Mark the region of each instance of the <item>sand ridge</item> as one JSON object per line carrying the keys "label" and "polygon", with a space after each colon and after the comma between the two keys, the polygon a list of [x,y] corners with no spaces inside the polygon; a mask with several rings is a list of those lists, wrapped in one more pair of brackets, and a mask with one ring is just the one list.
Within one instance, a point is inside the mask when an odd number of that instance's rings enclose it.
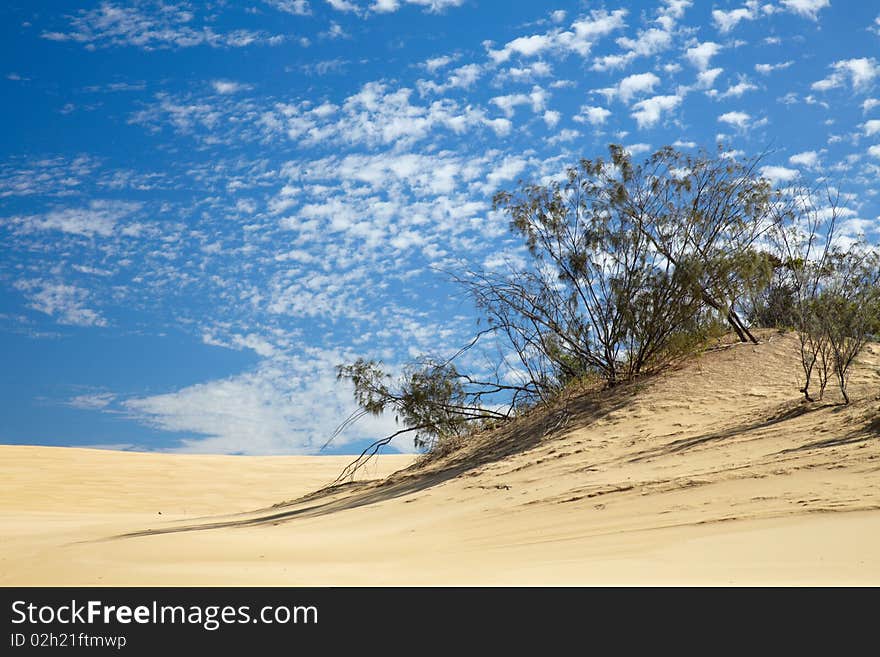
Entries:
{"label": "sand ridge", "polygon": [[844,408],[831,390],[823,403],[800,403],[795,337],[766,331],[761,344],[723,345],[672,371],[592,398],[575,398],[548,414],[534,414],[501,433],[478,436],[455,453],[384,476],[413,462],[408,456],[383,456],[370,475],[377,478],[308,494],[340,472],[346,457],[224,457],[76,452],[76,467],[58,464],[71,452],[50,448],[0,447],[0,533],[0,584],[254,584],[261,585],[465,584],[880,584],[880,345],[870,344],[860,356],[849,385],[855,403]]}

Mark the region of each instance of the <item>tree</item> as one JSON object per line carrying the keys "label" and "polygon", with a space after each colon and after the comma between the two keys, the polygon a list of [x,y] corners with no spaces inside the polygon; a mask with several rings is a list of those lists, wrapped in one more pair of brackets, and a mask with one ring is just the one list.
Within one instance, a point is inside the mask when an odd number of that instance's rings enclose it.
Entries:
{"label": "tree", "polygon": [[735,308],[750,290],[765,285],[772,272],[769,255],[752,248],[770,224],[776,198],[768,182],[755,173],[758,158],[740,163],[723,151],[713,157],[703,153],[692,157],[665,147],[637,166],[623,147],[611,145],[609,159],[582,160],[561,179],[496,194],[494,204],[511,216],[511,229],[523,238],[533,259],[531,268],[500,278],[481,273],[464,279],[480,307],[510,336],[516,353],[532,357],[523,366],[545,378],[547,367],[532,367],[535,352],[544,356],[561,382],[587,372],[596,372],[613,385],[667,359],[670,347],[686,332],[698,335],[720,313],[743,340],[756,341]]}
{"label": "tree", "polygon": [[[396,422],[403,424],[404,428],[374,442],[364,450],[357,460],[348,466],[340,478],[351,474],[381,448],[402,434],[413,433],[416,447],[433,449],[439,441],[460,435],[468,430],[472,423],[496,423],[509,419],[524,388],[506,384],[480,381],[468,375],[459,373],[451,361],[437,362],[426,359],[408,365],[396,380],[383,369],[381,363],[361,358],[352,363],[337,366],[337,380],[347,380],[353,387],[353,393],[359,409],[339,426],[328,443],[349,425],[366,414],[379,416],[388,411],[393,412]],[[499,393],[507,393],[507,407],[483,404],[487,398],[494,400]]]}
{"label": "tree", "polygon": [[729,153],[686,155],[665,147],[637,165],[623,147],[611,145],[609,158],[584,159],[543,184],[519,184],[517,189],[496,193],[493,207],[509,215],[511,232],[521,238],[531,257],[525,267],[500,272],[472,270],[451,274],[469,292],[488,325],[467,348],[488,335],[503,346],[490,378],[467,375],[451,360],[424,359],[409,366],[394,384],[376,362],[363,360],[339,367],[339,377],[351,381],[361,412],[378,414],[391,409],[405,428],[395,434],[414,432],[418,444],[429,447],[447,436],[460,435],[473,421],[504,421],[523,405],[549,402],[571,383],[595,376],[611,386],[662,366],[701,343],[722,319],[744,340],[756,341],[739,314],[753,291],[767,285],[773,270],[769,255],[754,247],[769,226],[777,199],[768,182],[755,173],[758,158],[740,162]]}
{"label": "tree", "polygon": [[797,331],[804,384],[801,390],[807,401],[813,401],[810,391],[814,374],[818,380],[819,388],[818,399],[822,399],[830,377],[834,376],[845,402],[850,403],[847,391],[848,372],[857,355],[870,337],[878,333],[877,327],[880,316],[880,255],[861,241],[847,245],[838,238],[837,231],[840,212],[840,191],[828,189],[821,193],[813,189],[800,187],[789,190],[786,198],[777,205],[771,240],[783,265],[784,278],[782,283],[792,294],[794,327]]}
{"label": "tree", "polygon": [[845,251],[836,251],[833,255],[831,274],[816,302],[814,308],[816,327],[828,346],[832,357],[833,371],[845,403],[850,403],[847,387],[850,367],[868,340],[877,334],[880,323],[880,258],[876,252],[867,249],[864,244],[858,244]]}
{"label": "tree", "polygon": [[703,303],[723,315],[742,341],[758,342],[738,315],[737,306],[756,278],[767,275],[768,268],[752,247],[769,228],[777,198],[769,182],[755,172],[762,156],[740,161],[723,149],[714,157],[702,151],[696,155],[687,155],[668,147],[658,151],[641,165],[634,165],[629,155],[622,147],[612,145],[610,165],[600,161],[592,166],[598,182],[595,187],[609,208],[629,214],[633,223],[656,251],[670,262],[690,284]]}
{"label": "tree", "polygon": [[807,401],[814,401],[810,391],[814,374],[818,377],[819,388],[818,399],[822,400],[830,376],[831,356],[827,333],[820,324],[816,309],[823,282],[830,272],[836,234],[840,194],[826,188],[823,193],[808,187],[801,186],[790,189],[787,197],[778,204],[771,234],[771,240],[783,265],[779,270],[784,276],[782,285],[793,290],[794,311],[793,322],[799,341],[799,354],[805,383],[800,389]]}
{"label": "tree", "polygon": [[758,286],[748,291],[749,298],[748,317],[750,325],[768,328],[787,329],[795,329],[798,325],[798,314],[797,287],[792,283],[787,264],[778,257],[771,253],[766,253],[762,255],[769,269],[766,285],[763,281],[758,281]]}
{"label": "tree", "polygon": [[656,248],[625,201],[624,181],[633,179],[617,176],[625,156],[616,146],[611,149],[619,157],[612,162],[584,160],[567,170],[564,178],[544,185],[523,185],[518,191],[497,193],[493,204],[511,217],[511,229],[523,239],[533,259],[529,269],[500,276],[473,272],[462,281],[494,324],[510,339],[513,349],[539,389],[563,385],[588,373],[600,375],[611,385],[630,378],[661,361],[673,335],[701,313],[703,299],[686,272]]}

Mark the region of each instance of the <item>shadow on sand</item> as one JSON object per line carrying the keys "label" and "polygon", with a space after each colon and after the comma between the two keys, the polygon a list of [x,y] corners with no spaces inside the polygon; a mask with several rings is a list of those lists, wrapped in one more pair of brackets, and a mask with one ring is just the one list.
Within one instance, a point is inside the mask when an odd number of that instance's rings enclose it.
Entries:
{"label": "shadow on sand", "polygon": [[724,430],[700,435],[674,441],[654,449],[645,451],[628,461],[634,463],[648,460],[659,457],[666,456],[720,441],[745,433],[771,427],[816,411],[823,407],[810,407],[799,402],[795,405],[785,404],[778,413],[761,419],[736,425]]}
{"label": "shadow on sand", "polygon": [[596,391],[566,399],[550,410],[540,409],[525,414],[507,425],[475,435],[459,449],[436,459],[425,459],[381,481],[337,484],[271,507],[203,521],[126,533],[101,539],[110,540],[217,529],[271,525],[300,518],[312,518],[379,503],[413,494],[432,488],[482,466],[528,450],[545,440],[564,434],[569,426],[583,427],[627,406],[635,395],[644,388],[644,379],[607,390]]}

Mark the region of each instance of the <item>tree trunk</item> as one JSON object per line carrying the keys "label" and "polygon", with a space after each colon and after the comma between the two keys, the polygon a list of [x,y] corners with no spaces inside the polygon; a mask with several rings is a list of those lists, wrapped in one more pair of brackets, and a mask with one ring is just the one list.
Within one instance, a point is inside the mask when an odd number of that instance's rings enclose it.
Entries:
{"label": "tree trunk", "polygon": [[850,399],[847,393],[846,388],[846,383],[845,374],[841,373],[838,373],[839,384],[842,395],[844,399],[845,404],[850,405]]}
{"label": "tree trunk", "polygon": [[[728,322],[737,334],[741,342],[746,342],[749,340],[756,345],[759,342],[744,325],[734,310],[732,308],[727,311],[727,318]],[[644,227],[640,225],[640,230],[651,242],[657,249],[674,267],[678,266],[676,259],[671,256],[667,249],[663,249]],[[721,311],[721,304],[711,297],[705,289],[700,289],[703,302],[716,310]]]}
{"label": "tree trunk", "polygon": [[728,311],[727,317],[728,321],[734,328],[740,338],[741,342],[747,342],[746,337],[754,344],[758,344],[758,340],[754,336],[748,329],[738,316],[735,311],[732,309]]}
{"label": "tree trunk", "polygon": [[[727,311],[727,321],[737,334],[741,342],[746,342],[750,340],[753,344],[758,344],[758,341],[745,326],[732,308]],[[716,301],[705,290],[701,290],[701,295],[703,302],[716,310],[721,311],[722,305]]]}
{"label": "tree trunk", "polygon": [[747,340],[745,334],[740,326],[732,318],[729,312],[727,316],[727,321],[737,334],[741,342],[746,342]]}

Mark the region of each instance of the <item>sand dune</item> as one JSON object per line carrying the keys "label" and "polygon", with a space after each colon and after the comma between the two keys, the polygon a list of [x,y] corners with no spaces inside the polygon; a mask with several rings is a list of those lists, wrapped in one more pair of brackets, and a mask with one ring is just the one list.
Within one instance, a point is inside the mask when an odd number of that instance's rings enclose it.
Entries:
{"label": "sand dune", "polygon": [[[452,454],[372,482],[361,481],[308,496],[339,473],[347,457],[233,457],[119,453],[35,447],[0,446],[0,585],[135,585],[646,584],[880,584],[880,345],[870,345],[861,356],[851,381],[852,406],[842,407],[833,393],[822,404],[800,404],[793,336],[766,333],[761,345],[735,345],[707,352],[676,371],[593,398],[572,399],[549,414],[533,414],[502,434],[479,436]],[[409,456],[383,456],[368,475],[377,479],[412,462]]]}

